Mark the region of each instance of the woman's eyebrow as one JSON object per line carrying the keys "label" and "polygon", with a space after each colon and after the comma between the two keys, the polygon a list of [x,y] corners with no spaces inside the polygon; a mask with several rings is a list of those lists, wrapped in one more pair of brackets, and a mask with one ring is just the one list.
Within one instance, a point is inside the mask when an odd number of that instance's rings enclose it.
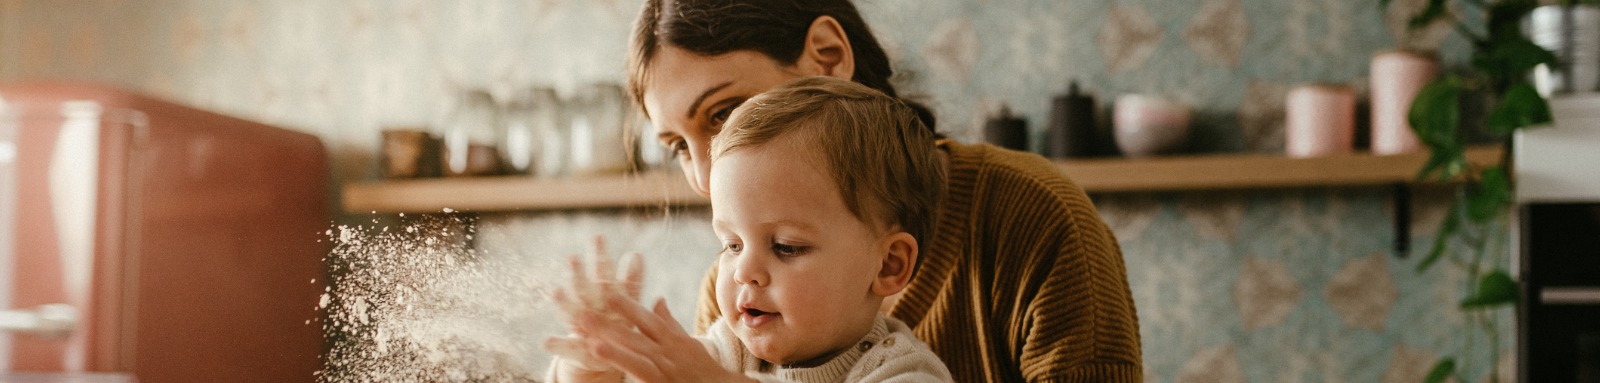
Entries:
{"label": "woman's eyebrow", "polygon": [[678,136],[677,134],[667,131],[663,129],[658,133],[656,137],[658,141],[665,141],[670,138]]}
{"label": "woman's eyebrow", "polygon": [[731,85],[733,81],[728,81],[711,87],[706,90],[697,97],[690,105],[686,113],[686,118],[692,119],[704,100],[714,93],[723,89]]}

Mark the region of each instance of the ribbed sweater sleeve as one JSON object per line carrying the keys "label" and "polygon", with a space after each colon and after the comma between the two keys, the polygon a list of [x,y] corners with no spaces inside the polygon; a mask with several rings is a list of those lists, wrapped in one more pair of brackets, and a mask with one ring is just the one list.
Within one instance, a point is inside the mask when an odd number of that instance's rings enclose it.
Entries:
{"label": "ribbed sweater sleeve", "polygon": [[957,381],[1018,382],[1141,382],[1141,357],[1136,316],[1119,247],[1082,190],[1047,161],[1037,156],[983,145],[972,146],[946,142],[944,146],[949,155],[948,188],[936,234],[927,249],[921,270],[891,314],[913,325],[915,333],[945,359]]}

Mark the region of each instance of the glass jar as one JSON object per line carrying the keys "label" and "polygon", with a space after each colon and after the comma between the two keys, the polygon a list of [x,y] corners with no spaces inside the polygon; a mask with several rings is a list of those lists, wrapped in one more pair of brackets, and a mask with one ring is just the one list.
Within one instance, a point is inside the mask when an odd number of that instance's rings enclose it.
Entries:
{"label": "glass jar", "polygon": [[619,85],[608,83],[595,83],[580,89],[571,103],[569,124],[572,144],[570,171],[575,175],[613,174],[627,171],[629,167],[628,150],[631,146],[628,139],[628,102],[624,91]]}
{"label": "glass jar", "polygon": [[528,174],[544,177],[562,176],[565,172],[568,140],[562,118],[562,103],[554,90],[549,88],[531,87],[523,90],[507,104],[504,123],[506,128],[501,137],[500,151],[505,160],[506,171],[516,174]]}
{"label": "glass jar", "polygon": [[500,173],[500,161],[495,142],[499,135],[499,109],[490,93],[484,90],[474,90],[464,91],[442,125],[443,146],[442,150],[443,174],[450,176],[492,175]]}

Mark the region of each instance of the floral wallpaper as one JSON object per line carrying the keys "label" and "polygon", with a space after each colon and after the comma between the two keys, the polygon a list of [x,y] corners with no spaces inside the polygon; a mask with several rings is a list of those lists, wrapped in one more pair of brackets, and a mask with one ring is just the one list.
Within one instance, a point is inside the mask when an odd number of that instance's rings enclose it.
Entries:
{"label": "floral wallpaper", "polygon": [[[569,92],[591,82],[621,82],[629,25],[640,3],[635,0],[281,0],[269,2],[198,0],[0,0],[0,81],[47,78],[106,81],[174,100],[319,135],[333,155],[337,181],[375,178],[379,131],[384,127],[438,123],[461,88],[485,87],[500,93],[535,84]],[[1396,257],[1391,250],[1392,208],[1387,188],[1094,195],[1098,207],[1121,241],[1140,320],[1148,382],[1419,382],[1437,358],[1483,341],[1466,335],[1464,317],[1454,307],[1465,281],[1461,272],[1442,267],[1420,276],[1412,271],[1420,256]],[[896,62],[903,91],[928,103],[939,115],[942,130],[961,141],[976,141],[980,121],[1004,104],[1020,113],[1040,137],[1052,95],[1064,93],[1072,80],[1098,96],[1104,109],[1117,94],[1156,93],[1189,104],[1197,111],[1189,152],[1281,152],[1283,95],[1294,85],[1311,82],[1363,84],[1372,53],[1399,47],[1438,49],[1448,65],[1464,62],[1468,47],[1442,26],[1405,31],[1405,15],[1422,1],[1396,0],[1393,9],[1380,9],[1375,1],[1325,0],[857,0],[858,5]],[[485,246],[540,266],[582,250],[590,234],[608,233],[618,250],[643,250],[653,273],[650,291],[665,296],[681,319],[693,310],[694,286],[715,248],[701,208],[662,213],[578,212],[489,215],[480,222]],[[1421,191],[1414,197],[1413,248],[1426,247],[1443,214],[1445,194]],[[1489,366],[1479,363],[1467,366],[1473,381],[1484,379]],[[1498,362],[1508,377],[1514,362],[1506,351]]]}

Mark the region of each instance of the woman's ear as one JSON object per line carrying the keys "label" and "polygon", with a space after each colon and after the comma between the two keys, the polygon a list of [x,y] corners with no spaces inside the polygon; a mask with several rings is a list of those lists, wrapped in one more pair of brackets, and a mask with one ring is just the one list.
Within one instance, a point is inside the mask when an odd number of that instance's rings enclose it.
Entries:
{"label": "woman's ear", "polygon": [[872,285],[872,291],[876,296],[887,297],[899,292],[909,283],[919,255],[918,243],[913,236],[905,232],[896,232],[884,238],[884,243],[880,249],[885,253],[879,272]]}
{"label": "woman's ear", "polygon": [[806,34],[804,48],[796,65],[807,74],[833,77],[848,80],[853,79],[854,69],[854,57],[848,36],[838,21],[830,16],[821,16],[813,21]]}

